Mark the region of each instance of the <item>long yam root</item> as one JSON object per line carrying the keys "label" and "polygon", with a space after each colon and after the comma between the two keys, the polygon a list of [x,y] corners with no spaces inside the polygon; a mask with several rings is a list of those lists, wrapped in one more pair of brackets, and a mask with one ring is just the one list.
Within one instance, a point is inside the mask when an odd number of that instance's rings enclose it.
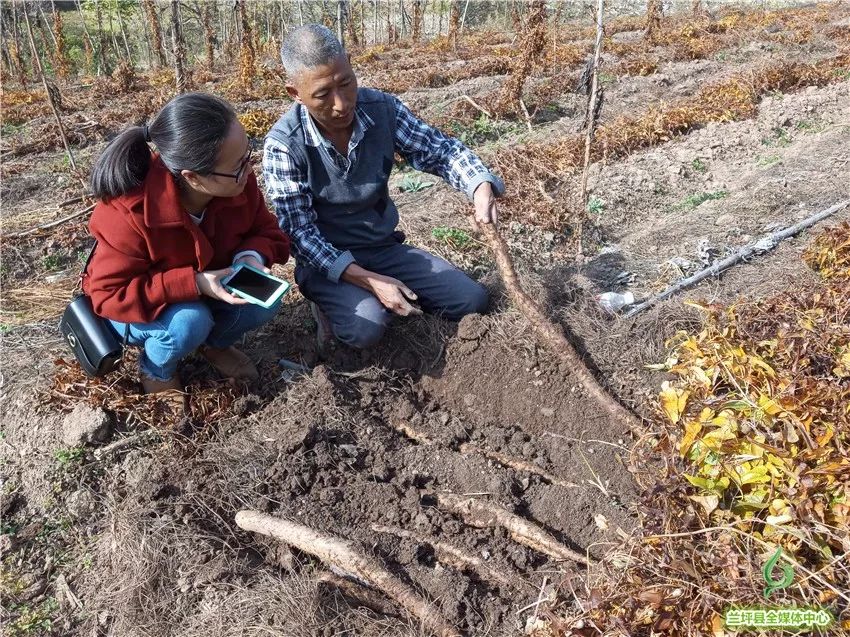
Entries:
{"label": "long yam root", "polygon": [[576,488],[581,485],[564,480],[547,472],[538,466],[521,459],[512,457],[502,453],[486,449],[470,443],[464,443],[460,445],[459,450],[462,454],[477,454],[482,455],[506,467],[540,476],[544,480],[549,483],[567,488]]}
{"label": "long yam root", "polygon": [[466,523],[479,528],[501,527],[507,530],[513,539],[519,543],[558,560],[569,560],[584,565],[589,565],[588,557],[567,547],[538,525],[510,512],[501,505],[455,494],[435,493],[438,505],[447,509],[460,516]]}
{"label": "long yam root", "polygon": [[505,285],[512,299],[539,337],[550,346],[556,355],[569,364],[571,370],[592,399],[610,415],[618,419],[630,428],[638,424],[637,418],[605,390],[599,383],[561,329],[547,318],[538,304],[522,289],[506,244],[492,223],[477,224],[485,237],[496,259],[497,265]]}
{"label": "long yam root", "polygon": [[460,570],[467,569],[476,571],[483,577],[494,581],[503,587],[515,588],[517,583],[522,581],[518,573],[511,579],[485,564],[483,560],[474,556],[451,544],[433,539],[406,529],[395,527],[373,524],[371,528],[375,532],[393,535],[400,538],[411,539],[417,542],[431,545],[438,556],[438,560],[446,562]]}
{"label": "long yam root", "polygon": [[420,620],[424,626],[443,637],[460,637],[459,631],[448,623],[432,603],[428,601],[390,572],[374,558],[358,550],[354,542],[321,532],[301,524],[255,511],[244,510],[237,513],[235,520],[239,528],[273,537],[317,558],[329,566],[335,567],[353,575],[384,593],[412,615]]}
{"label": "long yam root", "polygon": [[318,581],[338,589],[344,596],[355,601],[359,604],[380,614],[391,616],[397,616],[398,614],[393,606],[388,602],[384,596],[358,582],[336,574],[331,572],[325,572],[319,576]]}

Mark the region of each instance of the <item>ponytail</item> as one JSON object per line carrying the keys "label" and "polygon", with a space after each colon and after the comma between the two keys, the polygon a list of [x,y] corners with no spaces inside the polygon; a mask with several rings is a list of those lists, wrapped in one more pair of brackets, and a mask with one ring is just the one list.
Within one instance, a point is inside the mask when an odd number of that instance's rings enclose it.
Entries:
{"label": "ponytail", "polygon": [[147,126],[134,126],[123,131],[108,146],[98,159],[92,171],[91,189],[97,199],[106,200],[123,195],[143,184],[152,162],[151,150],[147,142],[154,143],[164,165],[180,184],[182,170],[190,170],[202,175],[213,171],[221,145],[236,117],[233,107],[223,99],[204,93],[184,93],[170,100]]}
{"label": "ponytail", "polygon": [[91,177],[91,188],[95,197],[104,201],[123,195],[142,185],[150,167],[151,161],[151,151],[145,139],[145,127],[133,126],[120,133],[107,147],[95,163]]}

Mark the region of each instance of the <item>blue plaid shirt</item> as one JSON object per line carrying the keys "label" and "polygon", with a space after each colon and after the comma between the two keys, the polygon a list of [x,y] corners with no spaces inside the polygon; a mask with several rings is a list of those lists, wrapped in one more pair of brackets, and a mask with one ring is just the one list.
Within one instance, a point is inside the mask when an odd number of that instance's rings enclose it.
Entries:
{"label": "blue plaid shirt", "polygon": [[[315,223],[317,217],[312,205],[312,198],[305,171],[299,168],[286,146],[270,138],[266,138],[263,157],[263,170],[268,198],[272,202],[282,230],[290,236],[292,251],[298,261],[317,269],[332,280],[337,279],[343,261],[354,261],[349,253],[337,249],[322,236]],[[398,98],[392,97],[396,118],[395,150],[409,162],[415,169],[440,176],[457,190],[465,193],[471,201],[475,190],[484,181],[492,183],[496,194],[501,195],[505,189],[501,179],[491,173],[476,156],[457,139],[449,137],[420,120]],[[366,132],[374,123],[370,116],[358,106],[355,111],[353,131],[346,157],[338,152],[331,142],[322,136],[306,109],[302,105],[300,113],[307,145],[320,148],[346,175],[362,150],[358,147]]]}

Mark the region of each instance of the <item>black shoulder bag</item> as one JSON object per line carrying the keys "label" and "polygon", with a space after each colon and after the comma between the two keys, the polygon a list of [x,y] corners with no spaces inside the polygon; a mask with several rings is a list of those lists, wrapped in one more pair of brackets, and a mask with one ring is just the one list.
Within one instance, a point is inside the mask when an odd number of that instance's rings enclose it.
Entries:
{"label": "black shoulder bag", "polygon": [[64,339],[68,344],[84,372],[91,377],[103,376],[114,370],[120,362],[129,336],[129,322],[126,327],[123,342],[119,340],[114,331],[105,319],[95,314],[91,300],[82,290],[82,280],[86,273],[97,246],[96,241],[81,272],[75,298],[67,305],[59,324],[59,329]]}

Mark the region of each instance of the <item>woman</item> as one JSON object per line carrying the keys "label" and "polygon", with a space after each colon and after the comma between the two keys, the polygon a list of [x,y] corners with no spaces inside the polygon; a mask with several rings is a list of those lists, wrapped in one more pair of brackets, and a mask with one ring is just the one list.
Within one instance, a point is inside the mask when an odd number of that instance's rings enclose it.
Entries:
{"label": "woman", "polygon": [[[256,379],[259,373],[249,358],[232,345],[245,333],[271,320],[280,305],[266,309],[226,292],[220,280],[242,261],[268,272],[268,266],[288,260],[289,240],[267,208],[254,176],[250,143],[230,104],[219,98],[203,93],[187,93],[170,100],[148,126],[130,127],[113,140],[96,162],[91,179],[92,192],[99,200],[88,227],[98,242],[82,284],[97,314],[107,319],[122,338],[127,334],[128,343],[144,347],[140,360],[141,382],[145,393],[159,393],[178,409],[188,403],[177,370],[178,361],[196,349],[222,375],[244,381]],[[153,154],[148,144],[152,143],[158,152]]]}

